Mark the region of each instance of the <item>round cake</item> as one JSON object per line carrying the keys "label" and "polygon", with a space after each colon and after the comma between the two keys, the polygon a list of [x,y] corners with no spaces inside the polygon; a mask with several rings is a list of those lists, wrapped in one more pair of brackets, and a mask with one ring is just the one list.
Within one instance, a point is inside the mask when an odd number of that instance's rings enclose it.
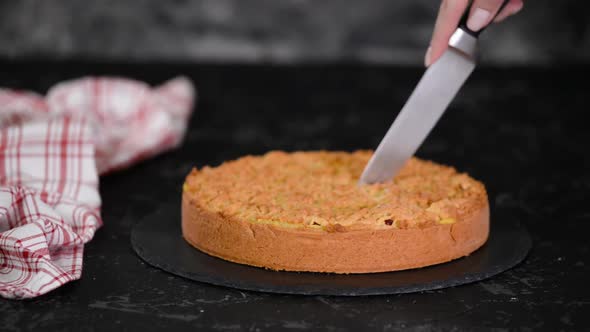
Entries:
{"label": "round cake", "polygon": [[182,202],[182,234],[188,243],[206,253],[229,261],[276,270],[342,273],[372,273],[416,268],[445,262],[468,255],[484,244],[489,235],[489,205],[484,185],[465,174],[457,172],[454,168],[414,158],[409,161],[393,180],[386,183],[359,186],[358,178],[371,156],[372,151],[342,152],[315,151],[290,153],[273,151],[261,156],[247,156],[218,166],[192,170],[184,182]]}

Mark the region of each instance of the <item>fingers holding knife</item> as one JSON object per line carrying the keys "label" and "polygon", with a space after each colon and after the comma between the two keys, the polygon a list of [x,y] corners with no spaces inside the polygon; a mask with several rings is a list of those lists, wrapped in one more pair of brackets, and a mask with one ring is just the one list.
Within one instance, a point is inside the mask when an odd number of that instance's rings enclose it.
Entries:
{"label": "fingers holding knife", "polygon": [[[470,0],[443,0],[440,7],[430,45],[425,56],[425,65],[428,66],[437,60],[444,52],[447,48],[449,39],[456,29],[463,14],[467,9],[470,3]],[[477,32],[488,25],[492,22],[499,22],[520,11],[523,6],[523,0],[511,0],[498,12],[502,6],[504,0],[473,0],[470,8],[469,16],[467,20],[467,27],[472,30]]]}

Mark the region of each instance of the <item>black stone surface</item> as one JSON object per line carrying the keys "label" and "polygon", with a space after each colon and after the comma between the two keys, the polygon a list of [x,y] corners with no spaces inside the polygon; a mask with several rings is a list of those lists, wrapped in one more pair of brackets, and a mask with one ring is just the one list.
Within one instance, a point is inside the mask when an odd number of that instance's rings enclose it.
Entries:
{"label": "black stone surface", "polygon": [[372,148],[377,144],[423,72],[421,68],[367,67],[348,65],[282,67],[139,64],[45,63],[0,63],[0,86],[33,89],[42,92],[57,81],[89,74],[117,74],[157,83],[181,73],[191,77],[199,88],[200,99],[183,147],[101,180],[104,225],[85,249],[83,278],[37,299],[22,301],[0,300],[0,331],[23,330],[130,330],[244,330],[253,331],[314,329],[332,331],[357,330],[519,330],[578,331],[590,329],[590,259],[590,209],[587,204],[590,193],[588,113],[588,67],[544,69],[506,68],[478,68],[418,153],[421,157],[453,165],[483,181],[488,189],[491,204],[496,213],[511,216],[522,222],[531,234],[534,246],[526,260],[515,268],[486,281],[439,290],[387,296],[349,297],[278,295],[234,290],[192,282],[150,267],[135,256],[128,240],[132,226],[157,209],[161,203],[180,195],[182,178],[194,166],[217,163],[246,154],[262,153],[272,149],[343,149]]}
{"label": "black stone surface", "polygon": [[[489,239],[483,247],[466,257],[443,264],[417,269],[385,273],[339,275],[335,274],[283,272],[278,272],[229,262],[208,255],[190,246],[182,237],[180,222],[180,197],[165,205],[145,218],[133,227],[131,234],[131,243],[134,250],[145,262],[172,274],[196,281],[243,290],[283,294],[347,296],[388,295],[428,291],[462,285],[490,278],[515,266],[525,258],[531,247],[531,240],[527,231],[513,218],[501,219],[497,217],[492,224]],[[505,243],[513,244],[506,247]]]}

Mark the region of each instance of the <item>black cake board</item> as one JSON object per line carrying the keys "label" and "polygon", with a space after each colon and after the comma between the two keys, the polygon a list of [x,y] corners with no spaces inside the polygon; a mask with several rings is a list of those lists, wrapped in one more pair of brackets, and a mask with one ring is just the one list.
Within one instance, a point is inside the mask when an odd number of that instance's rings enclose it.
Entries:
{"label": "black cake board", "polygon": [[181,236],[180,201],[176,204],[166,204],[153,214],[149,215],[133,227],[131,241],[134,251],[148,264],[175,275],[200,282],[243,290],[274,293],[310,295],[355,296],[395,294],[417,292],[456,286],[483,280],[503,272],[517,265],[525,258],[531,247],[531,239],[527,231],[518,221],[511,218],[492,220],[489,238],[485,245],[470,255],[450,262],[422,268],[391,272],[359,274],[335,274],[304,272],[279,272],[230,262],[208,255],[189,245]]}

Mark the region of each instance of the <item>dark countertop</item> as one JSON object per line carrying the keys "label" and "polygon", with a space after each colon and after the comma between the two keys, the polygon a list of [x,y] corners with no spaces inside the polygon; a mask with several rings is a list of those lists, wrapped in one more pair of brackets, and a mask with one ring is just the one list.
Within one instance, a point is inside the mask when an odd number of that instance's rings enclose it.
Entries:
{"label": "dark countertop", "polygon": [[587,122],[589,66],[555,69],[478,69],[418,153],[420,157],[451,164],[486,183],[493,214],[522,220],[533,236],[533,249],[525,262],[514,269],[486,281],[454,288],[404,295],[350,298],[276,295],[240,291],[191,282],[157,270],[140,261],[130,247],[129,237],[132,226],[167,200],[179,195],[183,178],[193,165],[215,164],[246,154],[257,154],[273,149],[354,149],[375,147],[421,75],[422,68],[368,67],[345,65],[292,67],[138,64],[0,62],[0,85],[44,91],[57,81],[89,74],[122,74],[157,84],[179,73],[192,77],[199,90],[199,102],[183,147],[125,171],[101,178],[104,226],[85,249],[83,278],[34,300],[18,301],[0,300],[0,331],[27,329],[66,330],[185,330],[194,329],[258,331],[284,329],[361,330],[393,330],[403,328],[422,330],[539,329],[553,331],[590,329],[590,269],[588,232],[590,228],[590,180],[588,146],[590,135]]}

